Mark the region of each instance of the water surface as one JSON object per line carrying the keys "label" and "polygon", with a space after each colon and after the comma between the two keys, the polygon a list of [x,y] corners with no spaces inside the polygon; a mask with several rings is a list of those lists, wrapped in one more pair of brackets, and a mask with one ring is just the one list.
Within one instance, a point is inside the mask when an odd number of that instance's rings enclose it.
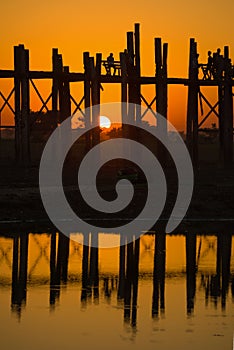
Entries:
{"label": "water surface", "polygon": [[234,317],[234,247],[233,236],[229,234],[206,235],[144,235],[140,239],[120,248],[99,249],[88,247],[67,238],[61,234],[55,233],[34,234],[23,233],[0,236],[0,294],[1,312],[0,316],[1,330],[1,349],[8,350],[71,349],[166,349],[213,349],[232,349]]}

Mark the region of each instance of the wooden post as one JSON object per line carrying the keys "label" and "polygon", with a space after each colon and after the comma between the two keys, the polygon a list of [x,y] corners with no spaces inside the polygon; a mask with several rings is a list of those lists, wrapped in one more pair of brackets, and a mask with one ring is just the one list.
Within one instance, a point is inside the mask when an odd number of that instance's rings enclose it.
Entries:
{"label": "wooden post", "polygon": [[231,81],[232,83],[231,67],[231,63],[229,57],[229,50],[228,46],[224,46],[224,60],[225,64],[224,71],[224,80],[223,111],[223,126],[223,155],[224,165],[227,167],[231,165],[233,158],[233,103],[232,88]]}
{"label": "wooden post", "polygon": [[[99,125],[100,107],[100,82],[99,82],[101,71],[101,54],[97,54],[96,57],[96,66],[94,66],[94,58],[92,57],[90,58],[91,74],[91,81],[92,79],[91,88],[92,108],[92,121],[93,125]],[[99,126],[97,126],[92,135],[92,142],[93,146],[98,144],[100,141],[100,135]]]}
{"label": "wooden post", "polygon": [[[135,76],[134,63],[134,47],[133,32],[128,32],[127,35],[127,71],[129,79],[128,88],[128,102],[131,103],[135,103],[135,96],[134,81],[133,81]],[[130,109],[130,111],[133,113],[129,113],[129,117],[132,121],[135,120],[135,111]]]}
{"label": "wooden post", "polygon": [[[163,108],[163,92],[162,83],[163,79],[162,62],[162,47],[161,38],[155,38],[155,54],[156,74],[156,106],[157,112],[161,114],[162,116]],[[160,121],[157,121],[157,126],[160,126]]]}
{"label": "wooden post", "polygon": [[127,103],[128,99],[128,90],[127,77],[128,79],[127,72],[127,65],[128,55],[125,51],[125,53],[120,53],[121,73],[121,104],[121,117],[123,137],[127,138],[128,136],[128,127],[126,124],[126,123],[128,119],[128,107]]}
{"label": "wooden post", "polygon": [[52,105],[53,117],[55,121],[55,122],[56,127],[59,121],[58,110],[58,101],[59,81],[59,74],[60,68],[58,56],[58,50],[57,48],[53,48],[52,51],[52,67],[53,73],[52,92]]}
{"label": "wooden post", "polygon": [[[136,103],[135,84],[134,79],[136,78],[136,74],[134,64],[134,49],[133,32],[128,32],[127,35],[127,72],[129,80],[128,87],[128,102],[133,104]],[[128,110],[128,120],[132,122],[135,122],[135,109],[133,105],[129,105]]]}
{"label": "wooden post", "polygon": [[127,32],[127,51],[129,56],[130,64],[134,65],[134,45],[133,32]]}
{"label": "wooden post", "polygon": [[24,49],[24,45],[20,45],[20,72],[22,77],[21,84],[21,124],[22,132],[21,130],[22,138],[22,163],[27,167],[30,163],[30,142],[29,119],[30,108],[29,95],[29,75],[28,77],[29,69],[29,51]]}
{"label": "wooden post", "polygon": [[220,145],[219,150],[219,154],[220,162],[223,163],[224,163],[223,154],[224,156],[224,145],[223,147],[224,139],[224,125],[223,127],[224,121],[224,89],[223,85],[221,81],[219,81],[218,84],[218,99],[219,103],[218,105],[219,123],[219,143]]}
{"label": "wooden post", "polygon": [[[91,78],[90,63],[89,52],[85,52],[83,53],[84,73],[84,96],[85,116],[85,127],[88,128],[90,127],[91,123],[90,103],[91,102],[90,89],[91,87],[90,82]],[[91,133],[87,131],[86,136],[86,153],[91,147]]]}
{"label": "wooden post", "polygon": [[140,108],[141,102],[141,89],[140,78],[141,74],[140,57],[140,27],[139,23],[136,23],[135,26],[135,65],[136,77],[137,79],[135,85],[135,93],[136,113],[136,123],[141,123],[141,106]]}
{"label": "wooden post", "polygon": [[58,71],[57,62],[58,48],[53,48],[52,51],[52,66],[53,74],[52,91],[52,111],[56,114],[58,110],[58,84],[57,69]]}
{"label": "wooden post", "polygon": [[30,154],[29,115],[30,111],[29,102],[29,75],[28,77],[29,69],[29,51],[24,49],[24,45],[19,45],[18,47],[14,47],[14,64],[15,76],[14,80],[15,90],[15,143],[16,159],[20,165],[28,166],[30,162]]}
{"label": "wooden post", "polygon": [[[127,65],[128,87],[128,107],[127,116],[126,120],[134,125],[136,122],[136,109],[135,105],[138,101],[136,96],[141,97],[137,93],[136,83],[137,81],[137,76],[135,64],[134,41],[134,37],[133,32],[127,32],[127,46],[126,61]],[[136,140],[137,138],[137,133],[135,128],[131,126],[124,126],[123,133],[124,137],[129,138]],[[133,151],[132,146],[130,146],[126,151],[125,149],[126,155],[128,151],[130,158]],[[141,117],[138,115],[139,119]],[[139,108],[138,111],[139,114]]]}
{"label": "wooden post", "polygon": [[14,66],[15,78],[14,76],[15,100],[14,102],[15,106],[15,150],[16,160],[19,164],[22,158],[22,154],[21,141],[22,137],[21,132],[21,103],[20,82],[20,63],[19,65],[20,53],[19,48],[18,46],[14,46]]}
{"label": "wooden post", "polygon": [[[165,43],[163,45],[163,64],[162,68],[163,72],[163,82],[162,80],[163,88],[163,103],[162,108],[163,108],[162,112],[163,112],[162,114],[167,121],[168,116],[167,115],[167,110],[168,104],[167,106],[168,94],[167,77],[167,65],[168,49],[168,45],[169,44]],[[167,132],[167,125],[166,128],[165,132]]]}
{"label": "wooden post", "polygon": [[[155,38],[155,53],[156,75],[156,108],[158,113],[165,118],[165,123],[161,123],[159,119],[157,121],[157,126],[161,131],[166,137],[167,131],[167,61],[168,45],[166,44],[163,45],[163,52],[162,49],[162,45],[161,38]],[[158,143],[158,157],[161,162],[166,162],[166,154],[164,148],[161,147],[161,144]]]}
{"label": "wooden post", "polygon": [[64,72],[63,90],[62,99],[63,99],[61,115],[60,116],[60,120],[61,122],[65,120],[67,118],[71,116],[71,108],[70,91],[69,72],[69,68],[68,66],[64,66],[63,70]]}
{"label": "wooden post", "polygon": [[[84,52],[83,54],[84,72],[85,77],[84,84],[84,95],[85,101],[84,99],[85,109],[88,108],[90,108],[90,72],[90,65],[89,52]],[[90,126],[91,121],[90,118],[90,112],[89,115],[86,116],[86,120],[85,121],[87,126]]]}
{"label": "wooden post", "polygon": [[62,56],[63,55],[59,54],[57,56],[57,66],[58,72],[57,70],[58,82],[58,99],[59,103],[58,120],[59,124],[61,124],[65,118],[64,118],[63,114],[64,108],[64,98],[63,79],[63,63]]}
{"label": "wooden post", "polygon": [[188,94],[187,117],[187,132],[186,136],[188,148],[193,161],[194,166],[197,167],[198,163],[198,69],[197,48],[197,44],[193,38],[190,41],[190,47],[189,70],[189,77]]}
{"label": "wooden post", "polygon": [[121,72],[121,98],[122,106],[121,111],[122,123],[125,123],[127,119],[127,100],[128,96],[127,91],[127,55],[124,53],[120,53]]}

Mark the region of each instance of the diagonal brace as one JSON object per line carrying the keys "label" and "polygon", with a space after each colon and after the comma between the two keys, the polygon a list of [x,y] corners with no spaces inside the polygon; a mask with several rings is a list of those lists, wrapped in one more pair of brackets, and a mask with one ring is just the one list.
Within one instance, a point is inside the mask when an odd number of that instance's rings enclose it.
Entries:
{"label": "diagonal brace", "polygon": [[42,97],[40,93],[32,79],[30,79],[30,81],[34,89],[43,105],[43,107],[41,110],[42,112],[43,108],[44,108],[45,108],[48,113],[49,111],[49,110],[46,103]]}
{"label": "diagonal brace", "polygon": [[15,90],[15,88],[13,88],[7,98],[5,98],[5,97],[2,93],[1,91],[0,94],[0,95],[4,101],[4,103],[1,108],[0,110],[0,114],[2,112],[6,105],[7,105],[14,115],[15,113],[15,112],[11,105],[10,105],[9,101],[11,97]]}
{"label": "diagonal brace", "polygon": [[152,106],[153,104],[156,100],[156,95],[153,99],[149,104],[142,94],[141,93],[140,97],[143,101],[147,107],[147,108],[141,116],[142,119],[148,111],[149,109],[155,117],[156,119],[157,117],[157,116],[155,112],[153,111]]}

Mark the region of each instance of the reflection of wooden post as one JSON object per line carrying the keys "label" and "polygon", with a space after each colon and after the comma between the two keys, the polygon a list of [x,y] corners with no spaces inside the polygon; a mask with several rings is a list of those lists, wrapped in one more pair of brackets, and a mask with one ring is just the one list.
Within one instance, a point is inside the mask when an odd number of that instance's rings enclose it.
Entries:
{"label": "reflection of wooden post", "polygon": [[58,234],[58,240],[57,255],[56,252],[56,245],[57,247],[56,241],[57,241],[56,237],[57,237],[56,233],[52,233],[51,238],[50,264],[50,305],[54,305],[56,301],[60,295],[60,291],[61,279],[65,283],[67,282],[68,270],[69,248],[70,239],[68,237],[61,233]]}
{"label": "reflection of wooden post", "polygon": [[217,244],[216,261],[216,274],[219,275],[220,275],[221,271],[221,254],[222,246],[222,242],[220,234],[218,234],[217,237]]}
{"label": "reflection of wooden post", "polygon": [[139,265],[139,261],[140,243],[140,239],[136,239],[134,243],[134,252],[133,271],[133,283],[132,302],[132,319],[131,323],[133,327],[136,327],[137,315],[137,307],[138,287],[138,283]]}
{"label": "reflection of wooden post", "polygon": [[216,274],[211,276],[210,278],[209,285],[209,289],[210,295],[212,298],[214,302],[214,304],[217,308],[218,298],[220,295],[220,281],[221,271],[222,251],[222,238],[220,234],[218,234],[217,237],[217,246],[216,265]]}
{"label": "reflection of wooden post", "polygon": [[124,304],[124,318],[125,322],[130,322],[130,318],[131,312],[130,308],[131,306],[132,283],[133,269],[133,242],[131,242],[127,244],[127,259],[126,274],[125,285]]}
{"label": "reflection of wooden post", "polygon": [[191,233],[187,233],[186,236],[186,275],[187,297],[187,313],[190,315],[194,308],[194,300],[196,288],[196,268],[197,270],[196,263],[196,235]]}
{"label": "reflection of wooden post", "polygon": [[17,295],[18,276],[19,266],[18,262],[19,248],[19,238],[18,236],[13,238],[13,250],[12,269],[12,301],[11,299],[12,304],[15,304],[17,299],[16,295]]}
{"label": "reflection of wooden post", "polygon": [[57,262],[57,270],[59,284],[61,279],[65,284],[67,282],[68,268],[69,248],[70,239],[62,233],[59,233],[58,245]]}
{"label": "reflection of wooden post", "polygon": [[232,243],[232,236],[233,235],[226,233],[222,235],[222,260],[221,264],[222,272],[222,287],[221,291],[222,299],[222,308],[225,308],[226,304],[226,297],[228,289],[230,273],[230,263],[231,259]]}
{"label": "reflection of wooden post", "polygon": [[138,286],[138,281],[139,259],[139,245],[140,241],[139,239],[129,242],[126,247],[127,253],[126,260],[126,270],[124,298],[124,321],[128,323],[131,321],[131,326],[135,328],[136,327],[137,313],[137,308]]}
{"label": "reflection of wooden post", "polygon": [[89,260],[89,236],[88,234],[84,234],[83,250],[82,265],[82,286],[81,297],[81,301],[85,306],[87,299],[88,279],[89,263],[88,258]]}
{"label": "reflection of wooden post", "polygon": [[22,298],[25,299],[26,299],[26,294],[27,278],[28,258],[28,235],[26,232],[25,234],[21,234],[20,241],[20,259],[19,278],[22,289]]}
{"label": "reflection of wooden post", "polygon": [[155,236],[155,242],[154,265],[154,269],[153,288],[153,292],[152,313],[152,317],[158,316],[159,312],[159,303],[160,301],[160,306],[161,312],[164,312],[165,308],[165,262],[166,256],[165,258],[166,244],[166,237],[165,233],[161,233],[156,235]]}
{"label": "reflection of wooden post", "polygon": [[57,280],[56,279],[56,232],[52,232],[51,236],[50,255],[50,305],[54,305],[56,300],[57,295],[57,291],[55,288]]}
{"label": "reflection of wooden post", "polygon": [[99,278],[98,259],[98,233],[95,232],[91,234],[91,240],[90,259],[90,269],[89,273],[90,285],[93,286],[94,297],[97,301],[99,297]]}
{"label": "reflection of wooden post", "polygon": [[125,236],[121,235],[120,240],[119,260],[119,276],[118,295],[118,299],[122,299],[124,297],[124,293],[125,275],[125,269],[126,257],[125,259],[126,251],[126,247],[125,242],[126,244]]}
{"label": "reflection of wooden post", "polygon": [[19,318],[21,313],[21,306],[26,302],[27,286],[27,279],[28,257],[28,234],[23,234],[19,237],[15,237],[13,241],[13,249],[12,282],[12,309],[17,311]]}
{"label": "reflection of wooden post", "polygon": [[61,234],[61,262],[62,260],[61,269],[61,278],[64,284],[65,282],[66,284],[68,277],[68,269],[69,255],[70,245],[70,241],[69,237],[68,237],[63,234]]}

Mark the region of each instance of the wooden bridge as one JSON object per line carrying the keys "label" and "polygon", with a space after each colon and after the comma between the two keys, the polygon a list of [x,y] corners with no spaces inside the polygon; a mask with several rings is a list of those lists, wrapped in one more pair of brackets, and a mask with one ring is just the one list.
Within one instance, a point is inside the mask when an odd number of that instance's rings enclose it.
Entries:
{"label": "wooden bridge", "polygon": [[[198,133],[204,122],[213,114],[218,118],[220,151],[220,156],[224,165],[230,165],[233,160],[233,94],[232,90],[234,85],[233,74],[233,66],[230,67],[229,48],[225,45],[224,52],[222,74],[217,77],[207,73],[207,64],[198,64],[197,42],[190,38],[190,47],[188,77],[184,78],[178,78],[168,77],[167,68],[168,44],[162,42],[162,38],[155,38],[155,76],[141,76],[140,40],[140,24],[135,24],[134,32],[127,32],[127,47],[125,51],[120,53],[118,64],[118,75],[102,74],[103,59],[101,53],[97,53],[95,59],[87,52],[83,52],[84,71],[79,73],[70,71],[68,66],[63,65],[62,55],[58,53],[58,49],[54,48],[52,56],[52,71],[37,71],[29,70],[29,51],[22,45],[14,46],[14,70],[0,70],[0,79],[14,79],[14,86],[7,96],[0,92],[3,103],[0,107],[0,115],[7,106],[14,115],[15,141],[16,160],[21,164],[30,165],[30,92],[33,88],[42,103],[39,112],[49,111],[48,103],[52,101],[52,118],[56,123],[60,123],[70,115],[91,106],[101,104],[102,84],[121,83],[121,101],[144,105],[150,110],[155,110],[167,119],[168,85],[184,85],[188,87],[188,95],[186,133],[187,145],[195,166],[199,163],[198,146]],[[34,80],[50,79],[52,83],[51,94],[44,100]],[[218,100],[213,106],[201,91],[202,86],[211,87],[217,87],[218,93]],[[70,86],[71,82],[83,82],[83,95],[77,100],[70,94]],[[143,95],[141,89],[143,85],[155,85],[155,97],[149,102]],[[85,113],[85,124],[89,125],[99,117],[97,108],[92,115]],[[204,102],[210,110],[205,116],[199,116],[199,103]],[[142,118],[141,108],[135,110],[134,121],[140,122]],[[14,107],[9,101],[14,95]],[[126,110],[121,117],[124,124]],[[13,127],[8,125],[0,125],[1,128]],[[73,112],[71,105],[75,106]]]}

